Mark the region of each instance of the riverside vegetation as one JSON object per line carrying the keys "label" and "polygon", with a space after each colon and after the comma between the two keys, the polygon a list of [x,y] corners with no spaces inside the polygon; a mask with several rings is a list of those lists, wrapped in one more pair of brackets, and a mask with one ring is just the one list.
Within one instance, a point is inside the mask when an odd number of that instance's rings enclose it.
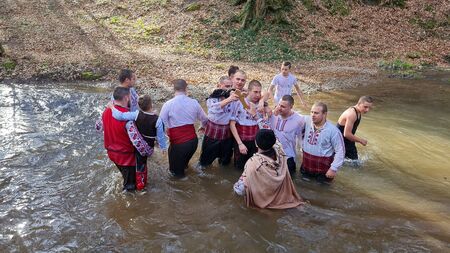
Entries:
{"label": "riverside vegetation", "polygon": [[299,1],[277,0],[192,1],[170,0],[132,0],[125,2],[106,0],[68,2],[31,0],[26,3],[5,1],[0,4],[0,79],[47,80],[110,80],[115,77],[117,69],[128,67],[136,70],[145,87],[165,86],[172,78],[183,78],[194,84],[205,84],[215,83],[217,78],[224,73],[230,64],[238,65],[250,73],[250,77],[268,83],[282,60],[294,61],[294,70],[306,85],[315,89],[355,86],[375,75],[381,70],[391,71],[394,76],[416,77],[415,71],[424,67],[448,68],[450,63],[448,48],[450,33],[450,6],[443,1],[393,0],[363,0],[359,1],[333,0],[303,0]]}

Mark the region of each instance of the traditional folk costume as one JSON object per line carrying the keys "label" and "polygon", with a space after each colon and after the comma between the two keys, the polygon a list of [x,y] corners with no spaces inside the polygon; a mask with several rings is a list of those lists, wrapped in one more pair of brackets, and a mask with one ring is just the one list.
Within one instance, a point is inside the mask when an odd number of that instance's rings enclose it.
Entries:
{"label": "traditional folk costume", "polygon": [[[120,171],[123,177],[123,190],[135,190],[135,168],[136,164],[134,147],[130,140],[125,126],[127,122],[115,120],[112,116],[112,112],[110,108],[107,108],[102,115],[102,119],[104,130],[104,145],[107,150],[108,156],[116,165]],[[116,105],[115,108],[122,112],[127,112],[129,109]]]}
{"label": "traditional folk costume", "polygon": [[[167,142],[162,122],[155,113],[140,111],[129,112],[121,113],[120,111],[113,109],[113,117],[118,120],[125,121],[130,121],[126,124],[130,139],[133,143],[136,149],[136,186],[138,190],[144,189],[147,183],[147,158],[152,155],[155,144],[155,140],[157,140],[162,150],[167,149]],[[145,144],[149,144],[147,148]]]}
{"label": "traditional folk costume", "polygon": [[177,95],[164,104],[160,113],[160,117],[167,129],[170,142],[168,153],[169,159],[169,170],[177,177],[185,177],[185,169],[187,168],[189,161],[197,149],[198,141],[194,125],[195,121],[200,121],[205,128],[208,119],[206,115],[197,100],[190,98],[183,93]]}
{"label": "traditional folk costume", "polygon": [[305,134],[302,147],[303,149],[303,159],[301,167],[301,173],[307,176],[315,177],[320,181],[332,181],[332,178],[327,178],[325,175],[329,169],[336,171],[342,166],[344,159],[344,154],[345,152],[343,139],[342,135],[336,126],[327,121],[321,128],[315,130],[310,117],[305,117],[306,120],[305,125]]}
{"label": "traditional folk costume", "polygon": [[283,209],[292,208],[300,205],[304,202],[298,194],[293,183],[288,169],[287,160],[282,149],[279,145],[274,145],[272,151],[277,159],[274,159],[266,152],[254,154],[247,162],[243,173],[238,182],[235,183],[234,190],[237,194],[245,196],[246,206],[251,207],[277,209]]}
{"label": "traditional folk costume", "polygon": [[200,166],[208,166],[217,158],[219,158],[218,162],[222,165],[228,165],[232,156],[233,140],[229,125],[230,120],[233,112],[232,113],[233,108],[232,103],[229,103],[222,108],[220,102],[226,97],[219,97],[213,96],[219,89],[214,91],[212,95],[207,99],[208,115],[208,121],[206,127],[202,145],[202,151],[200,157]]}
{"label": "traditional folk costume", "polygon": [[278,140],[282,145],[282,147],[287,157],[287,162],[290,173],[295,173],[296,169],[296,159],[297,155],[296,151],[297,141],[300,146],[302,142],[302,136],[305,125],[304,117],[294,111],[291,115],[284,119],[283,119],[281,115],[277,116],[273,115],[269,118],[270,124],[270,128],[274,131],[276,136]]}
{"label": "traditional folk costume", "polygon": [[[255,137],[259,128],[258,124],[263,117],[263,115],[258,112],[254,115],[252,115],[245,109],[240,101],[236,101],[232,103],[233,109],[234,107],[232,116],[230,120],[236,121],[236,128],[239,136],[242,142],[247,148],[247,154],[241,154],[239,150],[239,144],[234,140],[234,164],[237,169],[243,170],[246,162],[253,154],[257,152],[257,148],[255,144]],[[245,97],[245,101],[248,105],[253,104],[257,111],[258,105],[251,102]]]}
{"label": "traditional folk costume", "polygon": [[[357,160],[358,158],[358,153],[356,147],[355,142],[348,139],[344,137],[345,151],[345,157],[353,160]],[[352,131],[351,131],[353,135],[355,134],[361,120],[361,113],[359,113],[355,107],[351,107],[354,109],[357,116],[357,120],[354,122],[353,126]],[[344,134],[345,125],[343,126],[342,126],[338,123],[337,122],[337,126],[342,134],[343,136]]]}

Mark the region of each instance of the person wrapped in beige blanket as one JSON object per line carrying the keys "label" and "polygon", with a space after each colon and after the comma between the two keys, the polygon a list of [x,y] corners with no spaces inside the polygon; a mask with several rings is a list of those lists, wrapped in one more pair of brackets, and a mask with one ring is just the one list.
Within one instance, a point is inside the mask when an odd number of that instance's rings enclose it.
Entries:
{"label": "person wrapped in beige blanket", "polygon": [[284,209],[296,207],[304,203],[296,190],[288,171],[287,159],[280,145],[276,144],[276,138],[274,132],[269,129],[260,129],[256,136],[256,144],[258,148],[258,152],[251,157],[245,164],[244,171],[238,182],[234,184],[234,191],[239,195],[245,197],[245,202],[248,207],[253,207],[275,209]]}

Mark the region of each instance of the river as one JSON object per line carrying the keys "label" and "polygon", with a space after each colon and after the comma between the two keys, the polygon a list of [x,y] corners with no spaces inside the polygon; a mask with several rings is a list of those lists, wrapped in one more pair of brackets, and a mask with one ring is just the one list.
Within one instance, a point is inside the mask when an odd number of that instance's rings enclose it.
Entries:
{"label": "river", "polygon": [[[42,85],[0,84],[0,226],[0,252],[269,252],[450,252],[450,75],[446,73],[432,73],[415,80],[381,79],[375,84],[344,91],[321,92],[308,97],[307,101],[323,100],[329,105],[329,119],[335,123],[341,111],[354,104],[359,96],[369,94],[377,98],[373,110],[363,117],[357,134],[369,140],[366,147],[358,146],[362,162],[360,168],[347,164],[340,170],[334,183],[330,186],[304,181],[297,175],[293,178],[298,192],[308,202],[302,208],[280,211],[248,209],[241,200],[232,193],[232,186],[241,173],[233,168],[210,167],[201,176],[189,169],[187,180],[174,180],[169,177],[167,158],[158,151],[149,159],[149,180],[147,193],[125,194],[121,192],[121,176],[106,156],[101,135],[92,128],[110,95],[111,88],[105,84],[92,85],[74,84]],[[195,164],[199,155],[199,149],[190,164]]]}

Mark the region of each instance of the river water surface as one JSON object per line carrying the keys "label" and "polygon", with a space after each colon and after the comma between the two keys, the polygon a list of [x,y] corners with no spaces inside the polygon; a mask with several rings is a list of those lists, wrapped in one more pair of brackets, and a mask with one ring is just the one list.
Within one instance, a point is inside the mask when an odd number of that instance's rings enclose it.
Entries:
{"label": "river water surface", "polygon": [[[232,193],[232,186],[241,173],[232,168],[210,167],[202,176],[189,170],[187,181],[172,180],[167,173],[167,158],[158,151],[149,160],[149,184],[147,193],[121,194],[121,176],[106,156],[101,135],[94,130],[93,125],[103,109],[111,90],[107,85],[36,85],[0,84],[0,252],[57,252],[61,251],[124,252],[450,252],[450,91],[449,74],[435,73],[419,80],[381,80],[376,84],[351,90],[319,93],[308,98],[309,102],[324,100],[330,108],[329,119],[335,123],[341,111],[354,104],[360,95],[369,94],[376,98],[375,108],[364,117],[357,134],[369,140],[368,147],[358,146],[363,164],[359,167],[344,165],[332,186],[327,186],[301,180],[298,174],[293,179],[299,193],[308,203],[301,208],[281,211],[247,209],[242,201]],[[195,164],[198,159],[198,151],[190,164]]]}

